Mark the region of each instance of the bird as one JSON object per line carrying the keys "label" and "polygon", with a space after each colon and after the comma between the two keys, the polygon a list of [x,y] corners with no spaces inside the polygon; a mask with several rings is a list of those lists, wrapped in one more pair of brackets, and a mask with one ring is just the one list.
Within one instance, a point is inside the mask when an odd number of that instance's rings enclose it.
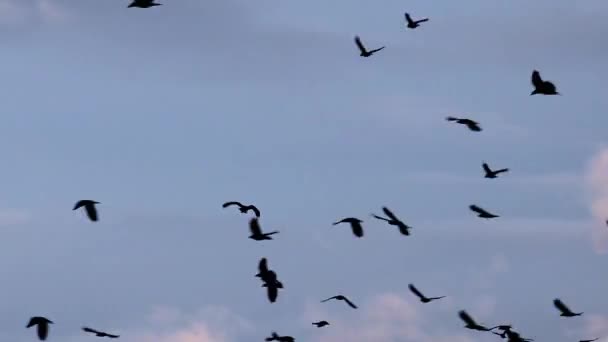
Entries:
{"label": "bird", "polygon": [[35,316],[36,317],[31,317],[29,322],[26,327],[27,328],[34,327],[32,326],[37,326],[37,334],[40,340],[41,340],[45,341],[48,335],[49,328],[49,324],[53,324],[53,322],[46,318],[45,317]]}
{"label": "bird", "polygon": [[296,340],[293,337],[289,336],[279,336],[276,332],[272,332],[270,337],[268,337],[264,340],[266,341],[270,341],[287,342],[292,342]]}
{"label": "bird", "polygon": [[387,216],[389,218],[385,218],[374,214],[370,214],[377,219],[387,221],[389,225],[392,225],[397,226],[401,234],[406,235],[410,235],[410,231],[411,227],[407,225],[400,220],[386,207],[382,207],[382,209]]}
{"label": "bird", "polygon": [[348,217],[341,220],[333,223],[333,225],[337,225],[341,223],[349,223],[351,226],[352,231],[355,236],[360,238],[364,236],[363,228],[361,224],[363,221],[357,218]]}
{"label": "bird", "polygon": [[595,339],[585,340],[579,340],[579,342],[592,342],[597,340],[600,338],[593,338]]}
{"label": "bird", "polygon": [[159,3],[155,3],[154,0],[133,0],[131,4],[127,7],[129,8],[133,7],[144,8],[149,8],[154,6],[158,6],[163,5]]}
{"label": "bird", "polygon": [[496,327],[492,328],[488,328],[475,322],[475,320],[464,310],[460,310],[459,313],[459,317],[466,323],[465,328],[472,329],[470,330],[486,331],[490,331],[494,329]]}
{"label": "bird", "polygon": [[488,164],[484,162],[482,165],[483,169],[485,172],[485,178],[491,178],[489,179],[497,178],[497,175],[501,173],[508,172],[509,170],[510,169],[506,168],[495,170],[490,169],[490,168]]}
{"label": "bird", "polygon": [[341,300],[346,302],[351,308],[356,309],[358,308],[355,304],[351,302],[348,298],[342,295],[338,295],[331,297],[321,301],[322,302],[326,302],[333,299],[337,300]]}
{"label": "bird", "polygon": [[[276,302],[276,300],[278,296],[278,289],[283,287],[281,283],[277,281],[268,281],[270,282],[266,282],[261,286],[267,288],[267,296],[270,302],[272,303]],[[273,273],[275,272],[271,271],[269,271]]]}
{"label": "bird", "polygon": [[413,284],[409,284],[408,287],[417,297],[419,297],[421,302],[424,303],[428,303],[434,300],[437,300],[445,297],[446,296],[434,297],[430,297],[430,298],[423,295]]}
{"label": "bird", "polygon": [[250,219],[249,225],[251,233],[250,237],[249,238],[257,241],[268,240],[273,240],[271,236],[271,235],[279,233],[279,231],[275,231],[267,233],[262,233],[262,231],[257,218],[255,217],[254,217]]}
{"label": "bird", "polygon": [[494,218],[500,217],[500,216],[493,214],[485,210],[478,206],[473,204],[474,205],[470,205],[469,208],[470,210],[476,212],[478,217],[489,219]]}
{"label": "bird", "polygon": [[385,48],[385,46],[372,50],[367,51],[365,47],[362,43],[359,36],[355,36],[355,38],[354,39],[356,44],[360,51],[360,56],[365,57],[369,57],[373,55],[375,53]]}
{"label": "bird", "polygon": [[315,325],[318,328],[324,327],[325,326],[330,325],[328,321],[323,320],[318,322],[314,322],[311,324]]}
{"label": "bird", "polygon": [[239,209],[241,213],[246,213],[250,210],[252,210],[256,216],[256,217],[260,218],[260,212],[258,208],[254,205],[243,205],[242,203],[235,201],[230,201],[232,202],[227,202],[222,205],[223,208],[227,208],[227,207],[235,205],[239,206]]}
{"label": "bird", "polygon": [[571,317],[580,316],[584,313],[583,312],[577,313],[572,312],[559,298],[555,298],[553,302],[554,306],[561,312],[560,316],[567,317]]}
{"label": "bird", "polygon": [[528,342],[535,341],[532,339],[522,338],[519,333],[516,332],[511,330],[507,330],[503,332],[505,333],[507,338],[508,338],[508,342]]}
{"label": "bird", "polygon": [[413,20],[409,14],[409,13],[406,12],[405,14],[405,18],[407,23],[407,27],[411,29],[414,29],[420,26],[419,24],[423,22],[425,22],[429,20],[430,19],[426,18],[418,20]]}
{"label": "bird", "polygon": [[80,200],[74,205],[73,210],[76,210],[82,207],[84,207],[86,213],[90,220],[94,222],[98,221],[98,214],[95,206],[96,204],[100,204],[102,203],[96,201],[90,200]]}
{"label": "bird", "polygon": [[104,337],[115,338],[119,338],[119,335],[108,334],[108,333],[103,332],[90,328],[86,327],[82,327],[82,330],[86,332],[94,334],[98,337]]}
{"label": "bird", "polygon": [[478,123],[470,119],[453,117],[449,116],[445,119],[448,121],[455,121],[456,123],[465,125],[472,131],[478,132],[482,130]]}
{"label": "bird", "polygon": [[562,95],[556,91],[556,86],[551,82],[542,80],[539,71],[533,70],[531,78],[531,81],[535,89],[531,93],[530,95],[540,94],[545,95]]}

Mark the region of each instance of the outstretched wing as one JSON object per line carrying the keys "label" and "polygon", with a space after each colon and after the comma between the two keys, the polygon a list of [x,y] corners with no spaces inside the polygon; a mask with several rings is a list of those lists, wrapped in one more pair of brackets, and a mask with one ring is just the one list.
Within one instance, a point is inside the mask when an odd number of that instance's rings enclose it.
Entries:
{"label": "outstretched wing", "polygon": [[483,163],[482,166],[485,172],[488,173],[492,173],[492,171],[488,165],[487,163]]}
{"label": "outstretched wing", "polygon": [[416,23],[420,23],[429,21],[429,18],[423,18],[425,19],[420,19],[416,21]]}
{"label": "outstretched wing", "polygon": [[334,296],[332,297],[331,297],[321,301],[322,302],[326,302],[330,300],[338,298],[336,297],[338,296]]}
{"label": "outstretched wing", "polygon": [[543,85],[543,81],[538,70],[533,70],[531,78],[531,81],[534,87],[540,87]]}
{"label": "outstretched wing", "polygon": [[230,207],[228,206],[236,205],[240,207],[243,205],[240,202],[232,201],[231,202],[227,202],[222,205],[223,208]]}
{"label": "outstretched wing", "polygon": [[417,296],[422,299],[426,297],[412,284],[409,284],[408,287],[411,291],[412,292]]}
{"label": "outstretched wing", "polygon": [[106,334],[107,337],[112,338],[119,338],[120,336],[121,335]]}
{"label": "outstretched wing", "polygon": [[497,170],[494,172],[499,173],[508,172],[509,170],[509,168],[504,168],[502,169]]}
{"label": "outstretched wing", "polygon": [[254,235],[261,235],[262,233],[261,228],[259,224],[258,219],[254,217],[254,218],[251,219],[249,223],[250,230],[253,236]]}
{"label": "outstretched wing", "polygon": [[344,297],[344,300],[351,308],[356,309],[358,308],[355,304],[351,302],[348,298]]}
{"label": "outstretched wing", "polygon": [[79,201],[74,205],[73,210],[76,210],[86,204],[86,200],[81,200]]}
{"label": "outstretched wing", "polygon": [[261,275],[268,273],[269,271],[267,264],[267,260],[266,258],[262,258],[259,262],[258,268],[260,276]]}
{"label": "outstretched wing", "polygon": [[252,205],[249,206],[250,210],[253,210],[254,214],[255,212],[256,217],[260,217],[261,214],[259,210],[256,206]]}
{"label": "outstretched wing", "polygon": [[409,25],[410,24],[414,24],[414,22],[410,15],[408,15],[410,14],[406,12],[405,14],[405,18]]}
{"label": "outstretched wing", "polygon": [[354,40],[360,51],[363,53],[367,52],[366,49],[362,43],[359,36],[355,36]]}
{"label": "outstretched wing", "polygon": [[450,121],[457,121],[460,119],[455,117],[449,116],[445,118],[447,119],[445,120]]}
{"label": "outstretched wing", "polygon": [[477,324],[473,319],[466,311],[462,310],[460,311],[459,312],[459,317],[468,325],[477,325]]}
{"label": "outstretched wing", "polygon": [[93,333],[95,334],[100,333],[96,330],[91,328],[86,327],[82,327],[82,330],[89,333]]}
{"label": "outstretched wing", "polygon": [[92,204],[89,204],[85,205],[85,209],[88,217],[93,221],[97,221],[98,220],[98,216],[97,211],[94,204],[90,203]]}
{"label": "outstretched wing", "polygon": [[555,307],[561,312],[564,313],[569,313],[572,311],[559,299],[555,299],[553,302]]}
{"label": "outstretched wing", "polygon": [[470,210],[471,210],[479,214],[481,214],[488,215],[489,213],[480,207],[476,205],[471,205],[469,206]]}
{"label": "outstretched wing", "polygon": [[399,219],[386,207],[384,207],[382,208],[384,212],[387,216],[389,218],[395,221],[399,221]]}

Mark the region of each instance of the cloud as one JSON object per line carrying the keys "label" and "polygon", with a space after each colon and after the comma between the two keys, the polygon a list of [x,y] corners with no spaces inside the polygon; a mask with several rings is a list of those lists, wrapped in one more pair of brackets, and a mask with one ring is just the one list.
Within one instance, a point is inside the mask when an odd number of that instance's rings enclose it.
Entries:
{"label": "cloud", "polygon": [[56,23],[63,22],[71,17],[68,10],[53,0],[37,0],[28,2],[21,0],[0,0],[0,25],[6,27],[22,27],[30,24],[39,22],[48,23]]}
{"label": "cloud", "polygon": [[585,176],[588,197],[590,204],[590,210],[593,217],[597,220],[597,224],[593,224],[592,237],[595,251],[600,254],[604,254],[608,253],[608,230],[606,229],[605,222],[608,217],[608,147],[602,147],[598,153],[593,156],[588,164]]}
{"label": "cloud", "polygon": [[588,315],[585,319],[585,325],[584,332],[588,335],[581,337],[584,339],[592,339],[597,337],[601,337],[597,342],[608,342],[608,316],[596,315]]}

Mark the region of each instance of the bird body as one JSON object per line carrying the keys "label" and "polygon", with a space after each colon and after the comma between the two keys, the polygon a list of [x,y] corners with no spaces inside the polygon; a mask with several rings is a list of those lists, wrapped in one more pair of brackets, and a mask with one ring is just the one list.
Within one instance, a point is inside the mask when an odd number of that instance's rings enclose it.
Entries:
{"label": "bird body", "polygon": [[147,8],[163,5],[159,3],[155,3],[154,0],[133,0],[131,4],[127,7],[129,8],[133,7],[142,8]]}
{"label": "bird body", "polygon": [[279,231],[275,231],[267,233],[263,233],[259,224],[257,217],[252,217],[249,223],[251,234],[249,238],[257,241],[268,240],[273,240],[271,236],[271,235],[279,233]]}
{"label": "bird body", "polygon": [[331,297],[321,301],[322,302],[326,302],[333,299],[338,300],[344,301],[348,305],[352,308],[355,309],[359,308],[346,297],[342,295],[337,295],[332,297]]}
{"label": "bird body", "polygon": [[386,207],[382,207],[382,208],[384,212],[387,216],[389,218],[385,218],[374,214],[371,215],[377,219],[385,221],[390,225],[397,226],[401,234],[408,236],[410,234],[409,230],[413,228],[409,226],[404,223],[399,219]]}
{"label": "bird body", "polygon": [[98,215],[95,204],[99,204],[101,203],[96,201],[90,200],[80,200],[74,205],[73,210],[76,210],[82,207],[84,207],[86,213],[90,220],[94,222],[98,221]]}
{"label": "bird body", "polygon": [[407,24],[406,26],[411,29],[414,29],[420,26],[420,23],[428,21],[430,19],[426,18],[418,20],[413,20],[409,14],[409,13],[406,12],[404,15],[405,15],[405,19]]}
{"label": "bird body", "polygon": [[540,94],[545,95],[562,95],[556,91],[556,86],[552,82],[548,81],[544,81],[541,77],[539,71],[535,70],[534,69],[531,77],[531,81],[535,89],[531,93],[530,95]]}
{"label": "bird body", "polygon": [[348,223],[351,225],[351,229],[354,235],[359,238],[363,237],[364,233],[363,228],[361,224],[363,221],[357,218],[349,217],[333,223],[332,225],[337,225],[341,223]]}
{"label": "bird body", "polygon": [[311,323],[314,325],[318,328],[319,328],[329,325],[329,322],[328,322],[324,320],[323,321],[315,322]]}
{"label": "bird body", "polygon": [[354,40],[356,44],[360,51],[360,56],[363,57],[369,57],[373,55],[375,53],[385,48],[384,46],[381,47],[376,49],[370,50],[368,51],[363,44],[359,36],[355,36]]}
{"label": "bird body", "polygon": [[482,130],[480,126],[479,123],[476,122],[470,119],[463,118],[459,118],[450,116],[445,119],[448,121],[456,122],[456,123],[465,125],[469,130],[477,132],[483,131]]}
{"label": "bird body", "polygon": [[239,207],[239,211],[242,213],[246,213],[250,210],[254,212],[255,216],[259,218],[260,216],[260,212],[258,208],[254,205],[243,205],[242,203],[235,201],[230,201],[232,202],[227,202],[222,205],[223,208],[226,208],[230,206],[234,206],[235,205]]}
{"label": "bird body", "polygon": [[272,332],[271,336],[266,338],[265,341],[269,341],[288,342],[292,342],[296,340],[293,337],[289,336],[279,336],[276,332]]}
{"label": "bird body", "polygon": [[492,170],[487,163],[484,162],[482,165],[483,169],[485,172],[485,178],[489,178],[492,179],[497,178],[498,174],[505,172],[508,172],[509,170],[510,169],[506,168],[496,170]]}
{"label": "bird body", "polygon": [[583,312],[577,313],[572,312],[559,298],[555,298],[553,302],[554,306],[560,311],[560,316],[565,317],[571,317],[580,316],[584,313]]}
{"label": "bird body", "polygon": [[86,332],[94,334],[98,337],[118,338],[121,336],[117,335],[110,334],[96,330],[91,328],[85,327],[83,327],[82,330]]}
{"label": "bird body", "polygon": [[465,328],[471,329],[472,330],[485,331],[489,331],[493,329],[494,328],[488,328],[484,326],[477,323],[465,310],[461,310],[460,312],[459,310],[459,317],[466,323]]}
{"label": "bird body", "polygon": [[476,205],[470,205],[469,208],[472,211],[478,214],[477,216],[481,218],[485,218],[488,219],[500,217],[500,216],[493,214]]}
{"label": "bird body", "polygon": [[48,336],[49,328],[49,324],[53,324],[53,322],[46,318],[45,317],[35,316],[36,317],[31,317],[30,320],[27,325],[26,328],[32,328],[30,327],[36,326],[37,330],[37,335],[39,339],[45,341]]}

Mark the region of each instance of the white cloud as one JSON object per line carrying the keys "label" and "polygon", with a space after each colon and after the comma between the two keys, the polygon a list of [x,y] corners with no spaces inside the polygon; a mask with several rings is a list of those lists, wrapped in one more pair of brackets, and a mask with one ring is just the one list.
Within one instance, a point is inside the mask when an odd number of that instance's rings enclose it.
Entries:
{"label": "white cloud", "polygon": [[594,248],[597,253],[604,254],[608,253],[608,229],[605,223],[608,218],[608,147],[603,147],[591,160],[588,164],[585,177],[591,212],[597,222],[593,225],[592,236]]}

